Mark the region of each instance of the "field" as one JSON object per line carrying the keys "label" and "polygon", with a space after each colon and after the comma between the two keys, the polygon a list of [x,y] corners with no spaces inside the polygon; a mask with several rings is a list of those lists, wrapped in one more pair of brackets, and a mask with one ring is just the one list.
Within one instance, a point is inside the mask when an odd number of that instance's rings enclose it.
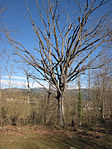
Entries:
{"label": "field", "polygon": [[2,126],[4,127],[0,127],[0,149],[111,149],[112,147],[112,132],[109,130],[102,128],[92,128],[86,129],[88,128],[79,129],[76,131],[72,130],[72,128],[60,129],[62,130],[55,128],[47,128],[43,126]]}

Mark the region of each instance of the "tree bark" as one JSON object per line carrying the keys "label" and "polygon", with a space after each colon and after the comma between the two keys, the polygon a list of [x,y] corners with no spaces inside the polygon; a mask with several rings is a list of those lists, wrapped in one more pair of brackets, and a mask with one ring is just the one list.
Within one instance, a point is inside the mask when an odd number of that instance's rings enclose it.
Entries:
{"label": "tree bark", "polygon": [[82,102],[81,89],[80,81],[80,77],[79,75],[78,85],[79,89],[78,98],[78,125],[81,126],[82,124]]}
{"label": "tree bark", "polygon": [[57,121],[57,125],[61,127],[64,127],[65,123],[64,112],[63,97],[63,93],[58,92],[57,95],[58,103],[57,116],[58,120]]}

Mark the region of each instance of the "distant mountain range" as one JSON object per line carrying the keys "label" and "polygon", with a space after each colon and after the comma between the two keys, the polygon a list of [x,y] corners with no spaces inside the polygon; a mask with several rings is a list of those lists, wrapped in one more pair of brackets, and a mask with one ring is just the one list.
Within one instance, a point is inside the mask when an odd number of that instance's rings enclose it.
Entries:
{"label": "distant mountain range", "polygon": [[[73,95],[78,96],[78,94],[79,90],[77,89],[67,89],[65,92],[65,96],[69,96]],[[89,90],[90,89],[81,89],[81,91],[82,99],[86,99],[89,100],[90,99]],[[47,94],[46,90],[43,88],[31,88],[30,91],[35,94],[44,93],[42,94]],[[24,91],[28,89],[16,88],[11,88],[11,90],[15,91],[13,90],[18,91]],[[4,88],[6,89],[1,89],[4,91],[8,91],[8,88]],[[91,89],[91,94],[93,92]]]}

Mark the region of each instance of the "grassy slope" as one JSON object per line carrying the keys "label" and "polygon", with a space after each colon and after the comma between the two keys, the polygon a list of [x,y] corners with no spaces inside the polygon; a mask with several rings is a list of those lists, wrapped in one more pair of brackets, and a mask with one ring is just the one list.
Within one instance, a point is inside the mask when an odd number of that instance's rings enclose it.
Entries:
{"label": "grassy slope", "polygon": [[6,126],[8,127],[4,127],[0,128],[0,149],[70,149],[71,146],[75,147],[79,149],[108,149],[112,148],[112,138],[111,133],[103,129],[101,130],[97,129],[89,130],[80,130],[77,132],[65,130],[61,130],[47,129],[45,127],[39,126],[31,127],[27,126],[21,127],[16,127]]}

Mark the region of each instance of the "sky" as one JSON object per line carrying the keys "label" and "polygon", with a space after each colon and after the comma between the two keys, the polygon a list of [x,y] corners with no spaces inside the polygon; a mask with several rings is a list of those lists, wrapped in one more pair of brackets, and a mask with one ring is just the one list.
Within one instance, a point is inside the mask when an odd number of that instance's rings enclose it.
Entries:
{"label": "sky", "polygon": [[[26,8],[26,5],[25,0],[0,0],[0,7],[3,7],[7,9],[2,13],[2,14],[0,17],[1,24],[3,24],[4,28],[7,28],[12,37],[21,43],[23,43],[25,47],[31,50],[33,50],[33,47],[35,43],[34,36],[34,35],[31,24],[26,20],[25,16],[28,16]],[[1,63],[1,80],[2,86],[3,88],[8,86],[9,75],[10,75],[12,69],[12,87],[19,87],[26,86],[26,78],[23,70],[22,69],[23,65],[14,63],[13,61],[14,57],[15,56],[11,54],[12,48],[8,43],[3,34],[2,35],[2,40],[0,40],[0,46],[1,46],[0,50],[4,52],[1,53],[4,53],[1,60],[0,65]],[[39,17],[39,15],[35,6],[34,1],[35,0],[27,0],[28,4],[31,9],[31,12],[33,17],[37,22],[40,27],[41,27],[41,25],[39,21],[38,23]],[[78,8],[78,6],[75,6],[71,4],[73,3],[69,3],[69,7],[67,9],[72,19],[72,15],[71,10],[75,9],[73,8]],[[110,8],[110,3],[108,6],[107,4],[104,10],[104,8],[99,11],[101,12],[98,12],[99,15],[103,13]],[[40,87],[40,85],[35,83],[31,82],[31,87]],[[42,5],[42,1],[39,0],[39,4],[40,6]],[[80,0],[80,3],[84,2],[82,1],[84,0]],[[70,0],[66,0],[67,4],[69,1]],[[85,80],[84,87],[86,83],[86,81]],[[13,64],[13,69],[11,67]],[[46,0],[45,1],[45,5],[46,4]],[[64,7],[64,2],[63,5]]]}
{"label": "sky", "polygon": [[[0,0],[1,7],[3,7],[7,9],[2,13],[1,20],[2,25],[3,23],[4,28],[8,28],[6,29],[11,33],[13,37],[16,37],[16,40],[24,44],[29,49],[33,47],[33,35],[31,38],[32,32],[32,28],[31,26],[24,16],[27,12],[26,9],[26,5],[24,0],[2,0],[1,2]],[[0,43],[2,47],[0,50],[5,51],[3,55],[1,56],[3,57],[1,63],[2,69],[2,74],[1,79],[2,77],[1,83],[3,88],[6,87],[8,87],[9,84],[8,79],[9,81],[9,76],[12,70],[12,83],[11,87],[21,87],[23,88],[27,86],[26,83],[26,77],[23,70],[21,70],[21,64],[15,64],[17,63],[13,62],[14,56],[11,54],[12,48],[7,42],[7,41],[3,35],[2,38],[3,36],[1,43]],[[36,85],[36,83],[32,85],[32,83],[29,85],[32,87],[37,87],[40,85]],[[13,65],[13,69],[11,69],[11,65]],[[3,68],[4,63],[6,68]]]}

